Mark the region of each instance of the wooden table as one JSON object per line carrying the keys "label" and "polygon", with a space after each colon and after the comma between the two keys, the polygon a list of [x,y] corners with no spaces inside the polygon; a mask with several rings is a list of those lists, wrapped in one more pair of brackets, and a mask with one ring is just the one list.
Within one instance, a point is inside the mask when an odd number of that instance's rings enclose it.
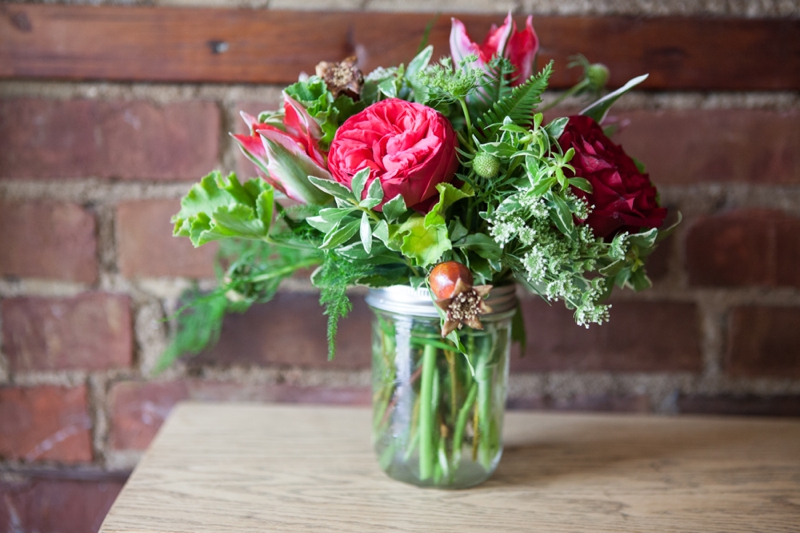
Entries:
{"label": "wooden table", "polygon": [[349,533],[399,531],[440,532],[624,532],[628,531],[679,532],[800,532],[800,420],[776,420],[687,417],[683,418],[509,412],[506,421],[504,457],[492,480],[476,488],[459,491],[420,489],[391,480],[379,470],[370,447],[370,412],[363,408],[185,403],[176,408],[121,493],[100,530],[104,533],[215,533],[328,531]]}

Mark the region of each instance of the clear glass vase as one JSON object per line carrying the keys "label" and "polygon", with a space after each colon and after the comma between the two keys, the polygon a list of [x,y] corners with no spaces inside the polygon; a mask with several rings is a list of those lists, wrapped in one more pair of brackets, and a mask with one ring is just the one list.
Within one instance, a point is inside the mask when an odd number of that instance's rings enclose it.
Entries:
{"label": "clear glass vase", "polygon": [[517,304],[513,286],[494,288],[487,301],[494,311],[481,317],[483,331],[465,327],[457,332],[468,355],[461,354],[453,342],[440,336],[440,320],[427,291],[398,286],[370,291],[366,301],[374,310],[372,379],[373,387],[373,443],[381,468],[392,478],[422,487],[464,488],[476,485],[488,479],[494,471],[502,455],[502,425],[507,394],[508,364],[511,337],[511,320]]}

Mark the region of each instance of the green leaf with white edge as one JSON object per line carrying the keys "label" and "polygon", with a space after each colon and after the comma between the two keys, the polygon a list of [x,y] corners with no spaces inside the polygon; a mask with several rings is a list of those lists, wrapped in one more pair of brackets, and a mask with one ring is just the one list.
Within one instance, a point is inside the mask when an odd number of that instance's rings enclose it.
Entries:
{"label": "green leaf with white edge", "polygon": [[402,195],[399,194],[384,204],[382,208],[382,213],[388,222],[393,222],[402,216],[408,210]]}
{"label": "green leaf with white edge", "polygon": [[557,179],[554,177],[550,177],[543,179],[536,184],[532,190],[532,194],[537,197],[545,195],[557,183]]}
{"label": "green leaf with white edge", "polygon": [[599,269],[598,271],[601,275],[605,276],[612,277],[616,276],[620,270],[625,267],[626,263],[624,260],[618,260],[606,266]]}
{"label": "green leaf with white edge", "polygon": [[564,200],[557,194],[547,193],[548,202],[553,209],[550,210],[550,219],[562,233],[572,238],[575,238],[575,228],[572,213]]}
{"label": "green leaf with white edge", "polygon": [[361,224],[360,220],[353,220],[335,229],[327,234],[320,248],[323,249],[332,249],[345,243],[351,239],[359,230]]}
{"label": "green leaf with white edge", "polygon": [[470,190],[465,190],[459,189],[448,183],[439,183],[436,187],[440,194],[439,201],[433,206],[431,210],[424,218],[424,223],[426,227],[430,227],[439,225],[444,227],[445,223],[445,213],[448,207],[459,200],[473,196],[474,192]]}
{"label": "green leaf with white edge", "polygon": [[353,177],[351,181],[351,188],[355,199],[361,200],[363,193],[364,188],[370,174],[370,168],[368,167],[357,172]]}
{"label": "green leaf with white edge", "polygon": [[385,220],[381,220],[375,227],[373,230],[373,235],[381,241],[387,248],[396,252],[400,252],[402,245],[402,236],[398,235],[399,226],[394,224],[388,224]]}
{"label": "green leaf with white edge", "polygon": [[370,184],[367,191],[367,199],[377,200],[379,202],[383,200],[384,196],[384,192],[380,180],[376,178]]}
{"label": "green leaf with white edge", "polygon": [[309,181],[319,189],[337,198],[344,200],[354,200],[355,198],[352,192],[343,185],[334,181],[313,176],[308,176]]}
{"label": "green leaf with white edge", "polygon": [[481,233],[468,235],[455,244],[454,246],[475,252],[478,256],[488,259],[499,259],[502,255],[502,248],[492,238],[485,234]]}
{"label": "green leaf with white edge", "polygon": [[444,224],[439,224],[427,226],[423,217],[419,215],[412,215],[398,230],[398,234],[403,236],[401,252],[413,260],[415,265],[424,267],[436,263],[446,251],[453,249],[447,234],[447,230]]}
{"label": "green leaf with white edge", "polygon": [[338,226],[340,221],[333,221],[327,220],[321,216],[314,216],[308,217],[305,220],[310,226],[326,234]]}
{"label": "green leaf with white edge", "polygon": [[568,181],[569,185],[577,188],[589,194],[593,193],[593,189],[591,183],[587,180],[583,178],[577,177],[569,178]]}
{"label": "green leaf with white edge", "polygon": [[649,77],[648,73],[629,80],[625,85],[601,98],[596,101],[584,109],[580,111],[580,115],[588,116],[596,121],[599,125],[604,120],[610,108],[623,94],[644,81]]}
{"label": "green leaf with white edge", "polygon": [[659,231],[658,236],[656,239],[656,244],[662,241],[671,235],[676,230],[677,226],[681,223],[682,219],[682,214],[679,210],[677,213],[677,221],[673,224],[667,228]]}
{"label": "green leaf with white edge", "polygon": [[658,230],[655,228],[648,230],[648,231],[636,234],[630,235],[626,241],[641,248],[648,248],[652,247],[655,243],[658,235]]}
{"label": "green leaf with white edge", "polygon": [[372,249],[372,228],[370,223],[370,219],[366,212],[363,212],[360,224],[360,236],[363,247],[367,254],[371,253]]}
{"label": "green leaf with white edge", "polygon": [[328,222],[337,223],[355,210],[355,207],[349,207],[345,208],[327,208],[320,210],[319,217]]}
{"label": "green leaf with white edge", "polygon": [[547,133],[553,141],[557,141],[563,133],[567,124],[569,119],[566,117],[560,117],[552,121],[544,128]]}
{"label": "green leaf with white edge", "polygon": [[433,45],[428,45],[413,58],[406,69],[406,77],[411,79],[416,78],[419,72],[426,68],[430,61],[433,53]]}

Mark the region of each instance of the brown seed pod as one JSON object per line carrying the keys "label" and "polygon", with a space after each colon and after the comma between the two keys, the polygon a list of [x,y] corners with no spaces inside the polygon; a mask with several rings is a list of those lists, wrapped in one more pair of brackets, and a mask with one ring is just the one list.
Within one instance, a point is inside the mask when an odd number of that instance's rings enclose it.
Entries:
{"label": "brown seed pod", "polygon": [[469,269],[462,264],[454,261],[450,261],[436,265],[429,275],[429,283],[436,299],[435,304],[446,312],[446,319],[441,333],[444,338],[457,328],[461,328],[465,325],[477,329],[484,329],[477,315],[490,313],[491,309],[483,300],[491,291],[492,285],[473,286],[474,278]]}

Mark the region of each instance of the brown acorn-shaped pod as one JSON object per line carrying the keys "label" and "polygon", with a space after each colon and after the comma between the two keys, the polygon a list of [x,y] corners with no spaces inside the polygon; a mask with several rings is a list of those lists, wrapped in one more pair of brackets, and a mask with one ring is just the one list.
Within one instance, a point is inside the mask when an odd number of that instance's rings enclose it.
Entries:
{"label": "brown acorn-shaped pod", "polygon": [[435,297],[435,304],[446,312],[446,319],[441,333],[444,338],[457,328],[461,328],[465,325],[477,329],[483,329],[483,325],[477,316],[491,312],[491,308],[485,303],[484,299],[489,293],[492,287],[491,285],[473,286],[474,279],[472,274],[466,266],[455,261],[449,261],[435,266],[430,273],[429,278],[430,287]]}
{"label": "brown acorn-shaped pod", "polygon": [[335,98],[343,94],[348,96],[357,101],[359,100],[363,81],[363,74],[357,67],[357,56],[351,56],[339,63],[321,62],[317,65],[315,70],[317,75],[322,79]]}

